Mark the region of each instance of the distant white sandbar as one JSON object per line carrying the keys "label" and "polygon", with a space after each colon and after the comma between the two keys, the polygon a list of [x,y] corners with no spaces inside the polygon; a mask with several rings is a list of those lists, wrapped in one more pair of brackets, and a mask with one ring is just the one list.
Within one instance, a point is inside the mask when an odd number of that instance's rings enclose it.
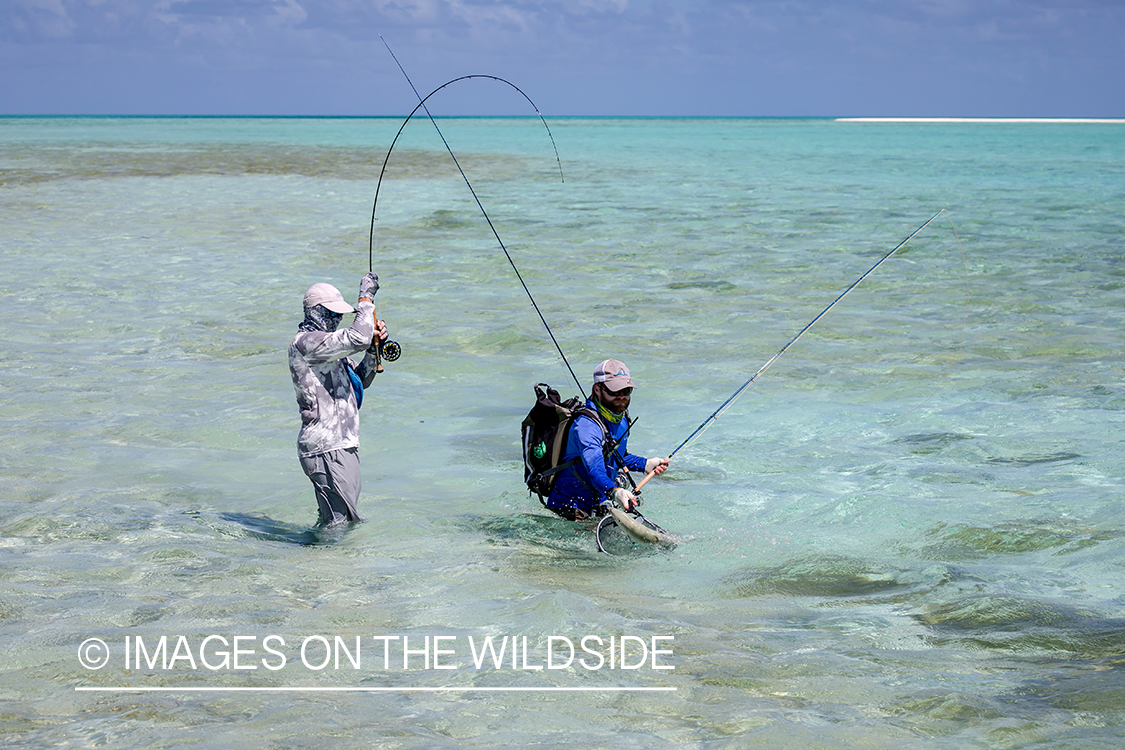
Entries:
{"label": "distant white sandbar", "polygon": [[867,122],[890,123],[1102,123],[1125,124],[1125,119],[1099,118],[968,118],[946,117],[852,117],[850,118],[834,118],[838,122]]}

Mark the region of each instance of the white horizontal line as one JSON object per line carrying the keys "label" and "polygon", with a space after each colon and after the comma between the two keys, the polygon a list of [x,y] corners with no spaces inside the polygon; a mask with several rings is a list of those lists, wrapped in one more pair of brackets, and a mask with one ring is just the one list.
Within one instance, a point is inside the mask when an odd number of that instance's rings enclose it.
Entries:
{"label": "white horizontal line", "polygon": [[969,118],[947,117],[852,117],[848,118],[834,118],[838,122],[910,123],[1102,123],[1125,124],[1125,119],[1103,118]]}
{"label": "white horizontal line", "polygon": [[350,686],[335,687],[327,686],[265,686],[261,687],[243,686],[210,687],[200,686],[141,686],[137,687],[123,686],[76,686],[74,691],[91,692],[670,692],[679,690],[674,687],[475,687],[442,686],[438,687],[372,687]]}

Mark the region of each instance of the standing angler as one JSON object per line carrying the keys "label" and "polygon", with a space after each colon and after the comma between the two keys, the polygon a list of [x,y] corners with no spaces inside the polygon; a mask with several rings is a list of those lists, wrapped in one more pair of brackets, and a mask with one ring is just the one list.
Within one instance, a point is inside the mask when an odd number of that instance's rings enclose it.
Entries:
{"label": "standing angler", "polygon": [[[326,526],[365,520],[356,509],[361,487],[361,474],[359,456],[359,411],[363,397],[363,389],[370,386],[376,374],[376,345],[388,337],[385,323],[374,319],[374,297],[379,287],[377,275],[369,272],[361,279],[357,309],[348,304],[335,287],[326,283],[313,284],[304,295],[304,319],[288,349],[289,364],[302,424],[298,438],[298,453],[302,468],[313,484],[319,511],[319,525]],[[355,312],[355,320],[349,328],[336,331],[343,314]],[[357,366],[348,356],[361,353],[363,357]]]}
{"label": "standing angler", "polygon": [[630,424],[627,411],[631,400],[634,383],[626,366],[618,360],[607,359],[600,363],[594,372],[591,396],[571,425],[565,451],[561,463],[567,467],[560,471],[546,502],[546,507],[569,520],[579,520],[604,514],[603,502],[612,501],[628,512],[639,502],[633,492],[620,486],[617,480],[619,469],[661,474],[668,467],[669,458],[644,458],[627,452],[628,431]]}

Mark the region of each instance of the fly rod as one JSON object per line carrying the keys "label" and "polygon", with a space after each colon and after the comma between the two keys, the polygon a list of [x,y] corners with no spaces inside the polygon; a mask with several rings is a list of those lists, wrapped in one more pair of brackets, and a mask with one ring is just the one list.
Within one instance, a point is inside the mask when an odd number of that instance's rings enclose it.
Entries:
{"label": "fly rod", "polygon": [[[786,344],[764,364],[705,420],[677,447],[668,455],[669,459],[693,442],[708,428],[763,374],[791,347],[822,318],[830,311],[848,294],[900,249],[942,214],[948,212],[943,208],[911,233],[850,285],[833,301],[817,315]],[[655,471],[647,474],[637,485],[635,491],[639,491],[655,474]]]}
{"label": "fly rod", "polygon": [[467,75],[452,80],[440,86],[425,97],[420,94],[386,40],[379,36],[419,100],[418,104],[406,119],[387,154],[377,186],[372,212],[371,235],[369,242],[369,266],[373,267],[373,243],[375,220],[375,209],[382,180],[391,151],[406,125],[419,109],[423,110],[434,127],[499,245],[569,372],[585,398],[585,391],[542,312],[537,304],[486,210],[436,121],[426,105],[427,100],[439,91],[458,81],[476,78],[485,78],[507,84],[521,94],[533,107],[546,129],[554,148],[561,178],[562,174],[561,162],[551,131],[540,111],[528,95],[511,82],[499,77],[488,75]]}

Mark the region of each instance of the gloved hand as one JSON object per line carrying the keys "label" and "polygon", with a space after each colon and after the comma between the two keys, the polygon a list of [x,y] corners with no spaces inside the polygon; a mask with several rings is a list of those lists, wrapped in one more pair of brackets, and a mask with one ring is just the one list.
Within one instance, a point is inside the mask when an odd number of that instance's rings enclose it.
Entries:
{"label": "gloved hand", "polygon": [[655,472],[656,475],[662,474],[668,467],[670,460],[669,458],[650,458],[646,460],[645,471],[646,474]]}
{"label": "gloved hand", "polygon": [[379,289],[379,283],[377,275],[372,272],[368,272],[361,280],[360,284],[359,295],[360,299],[366,297],[374,301],[375,295]]}
{"label": "gloved hand", "polygon": [[622,488],[615,488],[612,493],[613,499],[619,504],[622,509],[627,511],[638,505],[638,499],[633,493],[626,489]]}

